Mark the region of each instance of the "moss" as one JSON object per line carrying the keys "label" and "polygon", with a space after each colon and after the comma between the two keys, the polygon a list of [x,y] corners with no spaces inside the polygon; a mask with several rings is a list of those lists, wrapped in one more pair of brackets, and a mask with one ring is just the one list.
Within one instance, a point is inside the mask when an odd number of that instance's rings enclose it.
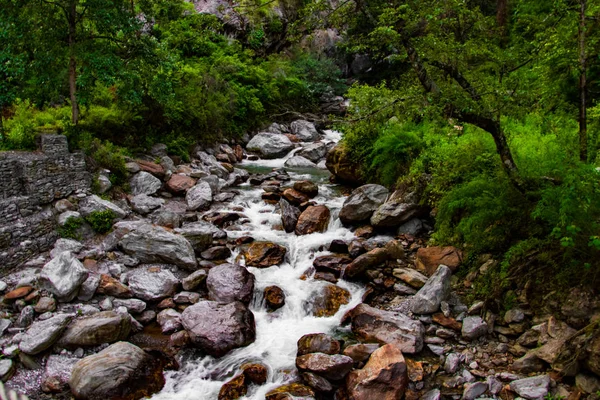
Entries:
{"label": "moss", "polygon": [[84,219],[88,222],[94,231],[98,233],[105,233],[109,231],[112,227],[115,218],[115,214],[110,210],[103,211],[97,211],[93,212]]}
{"label": "moss", "polygon": [[83,225],[84,221],[82,218],[76,217],[71,217],[67,219],[64,225],[57,229],[60,237],[68,239],[80,240],[81,236],[78,231],[81,226]]}

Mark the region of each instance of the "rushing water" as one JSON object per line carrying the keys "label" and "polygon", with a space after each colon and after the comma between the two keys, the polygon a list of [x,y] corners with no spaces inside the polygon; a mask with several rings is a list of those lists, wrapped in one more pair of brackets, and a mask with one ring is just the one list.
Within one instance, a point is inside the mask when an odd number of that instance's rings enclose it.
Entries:
{"label": "rushing water", "polygon": [[[273,229],[274,225],[281,224],[281,217],[275,206],[267,204],[261,200],[262,189],[245,184],[240,187],[241,192],[223,211],[243,208],[243,213],[251,221],[243,226],[241,231],[227,231],[230,238],[249,235],[258,241],[270,241],[287,247],[286,263],[264,269],[248,268],[255,276],[255,288],[254,299],[250,306],[256,320],[256,341],[246,347],[237,349],[218,359],[208,356],[201,357],[190,355],[183,361],[181,370],[167,373],[167,382],[165,388],[151,399],[158,400],[201,400],[216,399],[221,386],[239,372],[239,367],[246,362],[260,362],[269,368],[269,377],[266,384],[259,386],[251,386],[245,399],[262,400],[267,392],[294,379],[295,361],[298,339],[308,333],[331,333],[337,329],[344,313],[359,304],[364,290],[360,286],[341,280],[337,285],[348,290],[352,296],[349,304],[345,305],[332,317],[314,317],[305,306],[327,282],[312,279],[300,280],[301,275],[311,267],[314,258],[329,253],[321,249],[335,239],[350,240],[354,235],[342,226],[337,216],[344,199],[334,185],[329,184],[326,172],[316,170],[289,171],[292,180],[310,179],[319,185],[319,196],[314,199],[317,203],[327,205],[331,211],[331,219],[327,232],[301,236]],[[286,293],[285,305],[274,312],[267,312],[262,295],[264,288],[272,285],[278,286]],[[245,161],[242,166],[254,171],[282,167],[286,159],[292,156],[293,151],[285,157],[275,160]],[[340,135],[336,132],[328,131],[324,140],[337,141]],[[229,261],[234,262],[238,254],[234,251]]]}

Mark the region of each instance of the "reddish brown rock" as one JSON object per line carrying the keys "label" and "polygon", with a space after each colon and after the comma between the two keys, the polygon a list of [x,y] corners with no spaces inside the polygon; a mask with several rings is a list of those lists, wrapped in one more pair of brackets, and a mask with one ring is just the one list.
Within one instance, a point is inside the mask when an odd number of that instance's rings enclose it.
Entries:
{"label": "reddish brown rock", "polygon": [[283,196],[290,204],[297,206],[301,205],[301,204],[306,202],[310,199],[307,195],[292,188],[289,188],[285,190],[284,189]]}
{"label": "reddish brown rock", "polygon": [[312,198],[318,195],[318,186],[314,183],[310,181],[304,181],[299,181],[295,182],[293,187],[295,190],[305,194],[309,197]]}
{"label": "reddish brown rock", "polygon": [[325,272],[334,274],[336,277],[340,277],[346,265],[347,265],[353,261],[350,257],[343,255],[337,255],[327,255],[318,257],[313,261],[313,265],[318,272]]}
{"label": "reddish brown rock", "polygon": [[369,225],[365,225],[356,229],[354,233],[356,237],[360,238],[367,239],[371,238],[374,234],[374,229],[373,227]]}
{"label": "reddish brown rock", "polygon": [[33,290],[33,287],[29,286],[23,286],[18,288],[17,288],[9,292],[4,296],[4,300],[14,300],[25,297],[30,294]]}
{"label": "reddish brown rock", "polygon": [[238,162],[241,162],[243,159],[244,153],[243,149],[241,145],[238,144],[233,147],[234,154]]}
{"label": "reddish brown rock", "polygon": [[160,178],[164,177],[165,173],[165,171],[163,167],[159,164],[149,161],[139,160],[134,161],[139,165],[140,169],[141,170],[149,173],[155,176]]}
{"label": "reddish brown rock", "polygon": [[265,400],[291,400],[298,397],[311,399],[315,397],[315,392],[309,387],[305,385],[298,383],[286,384],[288,385],[281,386],[270,391],[265,395]]}
{"label": "reddish brown rock", "polygon": [[368,360],[372,353],[381,346],[377,343],[367,343],[365,344],[357,344],[348,346],[344,349],[343,354],[348,356],[352,358],[356,362],[362,362]]}
{"label": "reddish brown rock", "polygon": [[446,265],[454,272],[462,262],[462,252],[458,249],[451,246],[445,247],[430,247],[418,249],[416,259],[415,261],[416,269],[430,276],[436,271],[440,264]]}
{"label": "reddish brown rock", "polygon": [[314,333],[302,336],[297,343],[297,356],[300,356],[312,353],[322,353],[331,355],[340,353],[341,346],[339,341],[324,333]]}
{"label": "reddish brown rock", "polygon": [[332,316],[335,315],[341,306],[349,303],[351,296],[347,290],[333,284],[329,284],[323,288],[322,292],[312,298],[313,314],[318,317]]}
{"label": "reddish brown rock", "polygon": [[338,354],[332,355],[321,353],[310,353],[296,358],[296,366],[301,371],[311,372],[315,374],[334,381],[338,381],[341,380],[352,370],[354,362],[350,357]]}
{"label": "reddish brown rock", "polygon": [[275,204],[279,202],[281,198],[280,194],[276,192],[263,192],[261,196],[262,200],[269,204]]}
{"label": "reddish brown rock", "polygon": [[244,254],[246,261],[246,265],[261,268],[265,268],[282,263],[286,253],[286,248],[270,242],[253,242],[247,249]]}
{"label": "reddish brown rock", "polygon": [[122,298],[132,298],[132,293],[130,289],[119,281],[106,274],[101,274],[100,282],[96,292],[100,294]]}
{"label": "reddish brown rock", "polygon": [[246,380],[250,382],[255,384],[260,385],[264,384],[267,380],[268,376],[268,371],[267,367],[261,364],[257,363],[253,363],[249,364],[245,364],[240,367],[246,377]]}
{"label": "reddish brown rock", "polygon": [[166,188],[172,193],[178,195],[185,194],[186,191],[194,186],[196,182],[196,180],[190,177],[183,175],[173,174],[169,180],[166,184]]}
{"label": "reddish brown rock", "polygon": [[443,313],[437,313],[432,316],[433,323],[434,322],[440,325],[457,331],[461,331],[462,327],[462,323],[461,323],[450,317],[446,317]]}
{"label": "reddish brown rock", "polygon": [[218,400],[234,400],[239,398],[245,396],[247,392],[247,388],[246,379],[244,374],[240,374],[229,381],[223,385],[220,391],[218,396]]}
{"label": "reddish brown rock", "polygon": [[330,211],[325,205],[320,205],[316,206],[310,206],[300,215],[295,231],[297,235],[305,235],[320,232],[324,232],[328,227],[330,216]]}
{"label": "reddish brown rock", "polygon": [[282,307],[285,303],[285,295],[282,289],[277,286],[270,286],[264,289],[264,296],[267,306],[272,310],[276,310]]}

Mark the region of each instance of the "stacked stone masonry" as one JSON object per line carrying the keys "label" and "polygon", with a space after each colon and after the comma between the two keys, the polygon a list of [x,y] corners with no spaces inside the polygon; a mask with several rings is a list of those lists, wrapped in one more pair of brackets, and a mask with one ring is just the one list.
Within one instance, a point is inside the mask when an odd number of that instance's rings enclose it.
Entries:
{"label": "stacked stone masonry", "polygon": [[67,139],[62,135],[41,135],[39,143],[40,151],[31,153],[23,152],[12,152],[0,153],[0,272],[5,273],[40,253],[48,250],[58,238],[56,216],[51,203],[58,199],[65,198],[78,190],[86,190],[90,188],[91,176],[87,171],[84,156],[80,153],[69,153]]}

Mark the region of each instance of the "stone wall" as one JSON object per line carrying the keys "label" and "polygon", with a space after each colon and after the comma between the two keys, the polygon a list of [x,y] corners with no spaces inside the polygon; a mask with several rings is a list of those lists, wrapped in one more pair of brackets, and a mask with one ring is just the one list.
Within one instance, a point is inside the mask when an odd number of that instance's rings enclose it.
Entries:
{"label": "stone wall", "polygon": [[69,153],[67,139],[62,135],[41,135],[39,143],[39,151],[31,153],[23,152],[10,152],[0,153],[0,273],[4,273],[51,247],[58,237],[55,211],[51,205],[54,200],[64,198],[79,190],[90,189],[91,175],[87,172],[83,153]]}

